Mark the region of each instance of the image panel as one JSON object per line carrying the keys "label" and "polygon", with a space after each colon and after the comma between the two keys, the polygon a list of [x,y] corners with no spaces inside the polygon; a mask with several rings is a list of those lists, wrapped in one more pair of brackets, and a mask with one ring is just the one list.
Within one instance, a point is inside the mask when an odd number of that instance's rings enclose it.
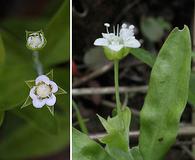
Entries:
{"label": "image panel", "polygon": [[34,160],[50,160],[59,159],[70,160],[69,148],[70,142],[70,101],[70,47],[70,4],[69,0],[46,0],[42,1],[36,0],[23,0],[19,1],[13,0],[2,0],[0,3],[0,86],[1,90],[0,97],[0,159],[15,160],[31,159]]}
{"label": "image panel", "polygon": [[72,106],[72,135],[72,155],[74,160],[143,160],[190,160],[194,159],[195,151],[194,138],[195,132],[194,123],[195,107],[194,68],[195,15],[194,8],[194,1],[176,0],[170,1],[146,0],[100,0],[96,1],[84,0],[72,0],[72,19],[73,17],[72,34],[73,43],[72,52],[72,73],[73,77],[72,84],[72,97],[73,101]]}

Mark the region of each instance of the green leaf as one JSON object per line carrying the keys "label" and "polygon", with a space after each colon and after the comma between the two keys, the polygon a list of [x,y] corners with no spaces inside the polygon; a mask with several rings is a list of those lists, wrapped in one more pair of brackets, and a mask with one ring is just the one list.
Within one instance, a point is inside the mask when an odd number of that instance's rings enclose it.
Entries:
{"label": "green leaf", "polygon": [[5,60],[5,50],[2,38],[1,33],[0,36],[0,64],[3,64]]}
{"label": "green leaf", "polygon": [[47,44],[43,50],[41,52],[41,58],[43,63],[48,66],[49,65],[50,66],[56,64],[62,63],[69,60],[69,52],[70,40],[69,36],[70,36],[69,15],[70,12],[69,7],[69,1],[67,0],[65,0],[58,11],[51,20],[46,27],[44,31],[46,39],[47,39]]}
{"label": "green leaf", "polygon": [[165,30],[169,30],[171,28],[170,24],[160,17],[156,18],[149,17],[147,18],[143,18],[141,21],[141,30],[143,34],[146,38],[152,42],[156,42],[160,40],[163,36]]}
{"label": "green leaf", "polygon": [[[2,140],[1,138],[0,153],[0,159],[27,159],[40,156],[52,154],[61,150],[66,146],[69,137],[68,136],[68,131],[70,130],[65,129],[61,130],[58,134],[54,135],[45,134],[39,130],[36,130],[33,125],[27,124],[17,128],[15,131],[8,135],[6,134]],[[63,125],[69,125],[67,124],[69,123],[65,124]]]}
{"label": "green leaf", "polygon": [[73,128],[72,136],[73,142],[72,141],[73,151],[73,159],[76,160],[114,160],[104,149],[103,147],[96,142],[92,140],[86,135]]}
{"label": "green leaf", "polygon": [[191,72],[190,82],[189,87],[188,102],[193,106],[195,106],[195,73],[193,72]]}
{"label": "green leaf", "polygon": [[103,48],[101,47],[93,47],[95,48],[91,48],[85,53],[84,58],[84,62],[87,66],[88,68],[89,66],[89,69],[95,70],[104,66],[109,63],[109,62],[106,58],[104,54]]}
{"label": "green leaf", "polygon": [[138,146],[131,148],[130,151],[134,159],[135,160],[143,160],[143,158],[141,154]]}
{"label": "green leaf", "polygon": [[156,56],[153,54],[141,48],[131,48],[130,51],[131,54],[143,62],[151,67],[152,67],[156,59]]}
{"label": "green leaf", "polygon": [[187,102],[188,94],[189,81],[190,77],[191,55],[191,43],[189,30],[186,25],[182,31],[176,28],[171,32],[161,49],[153,67],[150,80],[148,92],[141,113],[141,125],[139,143],[139,147],[144,159],[145,160],[162,160],[167,152],[174,143],[177,135],[181,115],[184,109]]}
{"label": "green leaf", "polygon": [[106,130],[107,131],[107,135],[99,140],[101,141],[101,142],[105,144],[106,144],[106,149],[107,151],[112,157],[117,159],[118,160],[124,160],[128,159],[133,160],[133,158],[129,151],[129,129],[131,117],[131,113],[128,107],[125,107],[125,109],[119,113],[118,114],[117,116],[110,118],[109,116],[107,120],[106,120],[103,118],[99,116],[98,116],[102,124]]}
{"label": "green leaf", "polygon": [[[13,109],[12,112],[22,119],[31,124],[36,128],[39,130],[44,132],[48,134],[56,134],[58,129],[58,125],[56,119],[57,118],[53,116],[53,112],[52,114],[48,111],[48,107],[46,106],[45,106],[42,108],[38,109],[34,107],[31,104],[31,106],[23,108],[22,110],[18,110],[18,108],[17,107],[14,111]],[[50,109],[52,113],[52,108],[50,108]]]}
{"label": "green leaf", "polygon": [[4,111],[0,111],[0,126],[3,124],[5,113]]}

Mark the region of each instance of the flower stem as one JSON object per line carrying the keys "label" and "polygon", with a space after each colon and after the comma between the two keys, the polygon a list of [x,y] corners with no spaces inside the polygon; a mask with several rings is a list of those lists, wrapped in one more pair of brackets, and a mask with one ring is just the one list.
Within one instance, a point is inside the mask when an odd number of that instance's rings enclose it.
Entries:
{"label": "flower stem", "polygon": [[80,128],[81,129],[83,133],[88,134],[88,130],[85,124],[84,120],[81,115],[77,105],[74,100],[72,100],[72,104],[74,109],[75,109],[77,118]]}
{"label": "flower stem", "polygon": [[33,54],[34,65],[38,75],[42,75],[43,73],[43,69],[42,64],[39,59],[39,55],[38,51],[34,51]]}
{"label": "flower stem", "polygon": [[120,61],[116,60],[114,62],[114,73],[115,87],[115,92],[116,102],[117,108],[117,112],[118,114],[121,110],[121,105],[119,93],[119,75],[118,77],[119,69],[119,62]]}

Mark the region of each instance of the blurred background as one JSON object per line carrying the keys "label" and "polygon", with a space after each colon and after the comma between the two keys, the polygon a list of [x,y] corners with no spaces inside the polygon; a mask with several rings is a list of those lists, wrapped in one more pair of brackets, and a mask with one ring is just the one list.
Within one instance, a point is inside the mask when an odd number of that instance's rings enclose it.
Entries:
{"label": "blurred background", "polygon": [[[35,160],[69,160],[69,128],[69,88],[70,84],[69,80],[70,76],[69,69],[69,48],[70,50],[69,41],[70,27],[69,19],[70,5],[69,0],[27,0],[1,0],[0,3],[0,91],[1,89],[0,98],[0,160],[20,160],[24,159]],[[59,86],[65,90],[68,94],[57,96],[57,102],[55,106],[55,116],[53,117],[47,109],[46,106],[38,110],[31,105],[23,109],[20,108],[29,94],[29,89],[25,83],[26,80],[31,80],[37,77],[36,71],[34,67],[31,51],[26,48],[26,38],[25,31],[36,31],[41,29],[44,31],[47,40],[47,44],[44,49],[40,51],[40,59],[43,64],[45,74],[47,74],[52,68],[54,72],[54,80]]]}
{"label": "blurred background", "polygon": [[[96,114],[106,117],[111,114],[115,104],[113,70],[113,64],[105,59],[102,49],[93,45],[95,39],[100,38],[102,32],[106,32],[103,24],[107,22],[113,25],[125,23],[134,25],[135,29],[136,39],[139,39],[142,44],[141,47],[149,51],[152,55],[157,55],[165,39],[174,27],[178,27],[182,29],[185,23],[190,28],[192,39],[194,42],[193,29],[193,25],[195,17],[194,10],[194,0],[171,0],[173,1],[166,0],[162,1],[156,0],[108,0],[97,0],[92,2],[89,0],[73,0],[73,84],[73,99],[77,105],[73,111],[73,126],[81,130],[78,124],[77,109],[80,111],[88,130],[90,136],[94,138],[100,133],[105,133],[105,132],[98,119]],[[124,86],[124,89],[121,94],[122,103],[131,107],[133,117],[131,125],[131,131],[139,131],[139,112],[144,102],[144,98],[146,94],[146,89],[150,76],[151,68],[130,54],[120,62],[120,86]],[[194,147],[191,134],[189,135],[180,135],[177,141],[166,156],[166,160],[190,160],[195,159],[191,151]],[[189,126],[194,125],[194,104],[191,100],[187,105],[181,120],[181,126]],[[132,137],[130,146],[135,146],[137,143],[137,137]],[[194,130],[188,130],[184,127],[184,132],[192,131],[194,136]]]}

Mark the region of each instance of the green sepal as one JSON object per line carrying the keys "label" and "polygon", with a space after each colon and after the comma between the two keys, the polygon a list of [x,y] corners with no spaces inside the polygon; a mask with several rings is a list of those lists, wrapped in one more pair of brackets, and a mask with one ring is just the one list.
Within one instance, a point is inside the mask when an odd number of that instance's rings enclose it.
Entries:
{"label": "green sepal", "polygon": [[50,106],[46,105],[47,109],[49,110],[52,115],[53,117],[54,115],[54,106]]}
{"label": "green sepal", "polygon": [[130,48],[125,47],[118,51],[117,52],[112,50],[107,47],[104,47],[104,52],[107,59],[111,61],[118,60],[120,60],[126,56],[130,53]]}
{"label": "green sepal", "polygon": [[[67,94],[67,92],[65,90],[58,86],[58,91],[54,94],[56,95]],[[48,76],[49,79],[52,80],[53,80],[53,69],[48,73],[45,75]]]}
{"label": "green sepal", "polygon": [[54,94],[57,95],[67,94],[67,92],[65,90],[58,86],[58,91]]}
{"label": "green sepal", "polygon": [[47,76],[50,80],[53,80],[53,69],[45,75]]}
{"label": "green sepal", "polygon": [[35,86],[35,80],[27,80],[29,81],[25,81],[25,82],[30,89],[34,86]]}
{"label": "green sepal", "polygon": [[25,31],[26,33],[26,42],[27,42],[29,35],[33,33],[38,33],[39,35],[42,34],[44,39],[44,45],[43,43],[42,47],[38,48],[33,48],[26,43],[26,47],[30,50],[34,51],[38,51],[44,48],[47,43],[47,41],[44,35],[44,32],[41,30],[37,31]]}
{"label": "green sepal", "polygon": [[26,100],[22,106],[21,105],[21,109],[26,107],[32,104],[32,100],[29,95]]}

